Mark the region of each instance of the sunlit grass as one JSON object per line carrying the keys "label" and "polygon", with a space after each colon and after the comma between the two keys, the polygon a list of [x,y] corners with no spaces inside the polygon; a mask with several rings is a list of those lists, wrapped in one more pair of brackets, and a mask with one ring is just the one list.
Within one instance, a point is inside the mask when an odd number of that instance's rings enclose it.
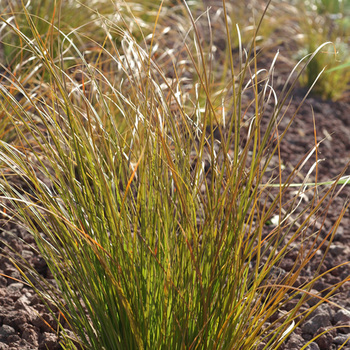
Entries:
{"label": "sunlit grass", "polygon": [[325,73],[321,76],[317,85],[314,91],[322,97],[335,100],[348,97],[350,78],[349,46],[350,32],[350,23],[349,21],[350,9],[348,1],[334,0],[330,0],[318,1],[314,0],[307,3],[302,1],[298,1],[298,9],[302,15],[300,23],[300,44],[299,57],[311,53],[321,44],[327,41],[331,43],[323,50],[311,61],[302,78],[302,83],[307,86],[311,85],[321,70],[325,68]]}

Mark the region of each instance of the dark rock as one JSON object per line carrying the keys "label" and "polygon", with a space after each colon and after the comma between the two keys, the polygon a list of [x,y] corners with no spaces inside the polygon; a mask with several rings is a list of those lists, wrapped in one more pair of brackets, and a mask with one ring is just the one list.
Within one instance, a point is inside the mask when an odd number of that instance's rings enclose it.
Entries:
{"label": "dark rock", "polygon": [[350,321],[350,312],[346,310],[342,309],[339,309],[334,316],[334,322],[336,323],[340,322],[345,323],[349,323]]}
{"label": "dark rock", "polygon": [[295,309],[296,305],[298,304],[299,300],[295,299],[293,299],[286,303],[285,308],[285,310],[290,311],[294,309]]}
{"label": "dark rock", "polygon": [[[319,292],[324,290],[326,288],[326,284],[323,279],[322,281],[321,279],[319,280],[317,280],[314,284],[313,288]],[[327,270],[327,268],[324,269]]]}
{"label": "dark rock", "polygon": [[28,260],[34,256],[34,252],[27,250],[23,250],[21,256],[22,254],[22,257],[26,260]]}
{"label": "dark rock", "polygon": [[0,340],[5,340],[7,341],[10,336],[15,334],[15,329],[12,327],[6,324],[5,324],[0,327]]}
{"label": "dark rock", "polygon": [[10,347],[6,344],[2,342],[0,342],[0,350],[8,350],[9,348]]}
{"label": "dark rock", "polygon": [[42,302],[41,298],[36,294],[34,294],[32,299],[31,301],[31,305],[41,304]]}
{"label": "dark rock", "polygon": [[29,325],[28,324],[25,330],[24,330],[21,337],[29,343],[36,347],[38,347],[39,343],[38,344],[39,338],[38,330],[36,330],[32,327]]}
{"label": "dark rock", "polygon": [[1,276],[0,277],[0,287],[6,287],[7,285],[7,279],[5,277]]}
{"label": "dark rock", "polygon": [[3,323],[10,326],[18,329],[19,325],[27,322],[27,313],[23,310],[17,310],[15,311],[10,311],[7,316],[3,319]]}
{"label": "dark rock", "polygon": [[320,350],[320,349],[317,343],[313,342],[311,342],[306,348],[305,350]]}
{"label": "dark rock", "polygon": [[336,285],[341,283],[342,281],[342,279],[338,276],[340,275],[334,275],[334,271],[336,270],[333,270],[330,275],[328,281],[331,285]]}
{"label": "dark rock", "polygon": [[350,337],[347,335],[337,335],[337,336],[333,338],[333,343],[339,345],[345,344],[346,342],[350,342]]}
{"label": "dark rock", "polygon": [[339,332],[341,332],[345,334],[349,334],[350,332],[350,321],[348,322],[344,322],[340,321],[335,325],[339,328],[337,328]]}
{"label": "dark rock", "polygon": [[32,262],[34,266],[34,267],[38,273],[45,275],[47,269],[47,265],[44,259],[40,257],[36,256],[32,259]]}
{"label": "dark rock", "polygon": [[311,334],[312,335],[316,333],[321,327],[324,327],[331,326],[330,317],[327,313],[320,313],[312,317],[306,322],[301,326],[303,333]]}
{"label": "dark rock", "polygon": [[339,242],[340,243],[334,243],[330,245],[329,250],[330,253],[336,256],[344,253],[346,247]]}
{"label": "dark rock", "polygon": [[22,295],[21,290],[23,288],[23,284],[18,282],[17,283],[13,283],[7,286],[7,292],[10,298],[14,301],[18,300]]}
{"label": "dark rock", "polygon": [[10,277],[12,277],[7,279],[7,285],[14,284],[12,283],[16,283],[21,279],[21,275],[20,273],[15,267],[11,266],[10,266],[4,270],[4,274]]}
{"label": "dark rock", "polygon": [[266,345],[264,342],[262,342],[257,346],[257,350],[263,350]]}
{"label": "dark rock", "polygon": [[324,314],[330,315],[329,316],[330,320],[332,320],[334,316],[335,313],[332,307],[327,303],[324,303],[317,307],[318,308],[314,311],[313,315]]}
{"label": "dark rock", "polygon": [[[330,350],[333,342],[333,337],[331,333],[332,332],[326,332],[318,337],[315,341],[318,345],[320,349],[321,350]],[[326,329],[322,327],[316,332],[319,334],[323,333]]]}
{"label": "dark rock", "polygon": [[17,341],[16,342],[12,342],[10,345],[9,350],[19,350],[17,349],[26,350],[37,350],[37,347],[34,347],[34,346],[23,339]]}
{"label": "dark rock", "polygon": [[40,338],[39,350],[54,350],[59,349],[58,341],[58,337],[53,333],[44,332],[42,335],[41,340]]}
{"label": "dark rock", "polygon": [[15,343],[20,341],[21,339],[19,335],[17,334],[12,334],[14,335],[10,335],[7,339],[7,341],[11,346],[11,343]]}
{"label": "dark rock", "polygon": [[7,289],[9,293],[13,292],[22,291],[20,290],[24,287],[23,283],[17,282],[18,283],[13,283],[8,286]]}
{"label": "dark rock", "polygon": [[29,244],[31,244],[35,243],[35,240],[32,234],[28,233],[24,233],[23,236],[24,243],[25,242]]}
{"label": "dark rock", "polygon": [[300,349],[305,343],[305,342],[302,336],[294,333],[292,334],[291,334],[288,340],[286,345],[287,349],[291,349],[293,348]]}
{"label": "dark rock", "polygon": [[285,258],[287,259],[283,259],[283,261],[281,263],[281,268],[286,271],[288,272],[292,270],[295,264],[295,260],[294,260],[290,258]]}
{"label": "dark rock", "polygon": [[[315,297],[320,294],[319,293],[316,289],[311,289],[310,292],[311,295],[309,296],[311,298],[307,300],[307,304],[311,307],[317,304],[320,300],[318,297]],[[314,296],[310,296],[312,295],[316,295]]]}
{"label": "dark rock", "polygon": [[344,228],[341,226],[339,226],[334,236],[334,241],[342,241],[340,240],[344,239]]}
{"label": "dark rock", "polygon": [[53,317],[50,313],[45,313],[42,315],[38,315],[34,318],[32,320],[32,324],[37,327],[42,331],[44,332],[48,332],[48,333],[52,331],[52,329],[56,329],[57,326]]}
{"label": "dark rock", "polygon": [[14,309],[17,310],[24,309],[30,304],[30,300],[28,299],[27,295],[21,295],[21,297],[15,302]]}

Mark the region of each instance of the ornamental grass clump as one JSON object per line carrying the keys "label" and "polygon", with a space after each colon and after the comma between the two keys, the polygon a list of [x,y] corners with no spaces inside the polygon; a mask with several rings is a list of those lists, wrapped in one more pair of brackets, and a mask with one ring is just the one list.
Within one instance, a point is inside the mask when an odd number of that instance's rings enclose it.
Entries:
{"label": "ornamental grass clump", "polygon": [[[285,130],[279,126],[286,112],[282,108],[291,96],[294,85],[293,71],[281,92],[273,90],[274,59],[269,69],[258,70],[255,41],[259,26],[248,47],[239,46],[238,54],[232,55],[230,34],[226,38],[226,60],[215,56],[210,10],[196,20],[185,1],[181,6],[160,7],[151,33],[144,36],[142,22],[126,23],[121,16],[110,17],[95,12],[94,20],[104,31],[103,41],[91,40],[95,55],[90,61],[79,45],[81,35],[85,46],[89,38],[78,30],[68,32],[53,24],[45,37],[39,34],[33,24],[33,15],[23,6],[22,11],[31,30],[28,36],[2,16],[3,25],[23,43],[19,50],[27,59],[16,75],[6,69],[6,83],[0,84],[0,104],[12,128],[16,129],[16,141],[1,141],[0,157],[2,173],[0,186],[2,205],[8,218],[17,221],[31,233],[56,282],[51,285],[20,257],[12,260],[27,281],[48,304],[56,307],[51,309],[58,322],[63,347],[69,349],[254,349],[277,349],[307,314],[298,314],[301,305],[313,296],[323,302],[342,285],[335,285],[325,298],[309,292],[319,275],[302,285],[296,285],[297,278],[314,257],[315,251],[331,242],[344,211],[335,224],[321,240],[322,221],[328,205],[338,193],[337,179],[326,186],[310,185],[310,177],[317,183],[318,142],[293,171],[282,170],[280,144],[298,111],[293,114]],[[295,264],[288,272],[278,274],[280,261],[293,249],[298,252]],[[291,190],[296,174],[309,164],[313,160],[304,182]],[[225,1],[218,15],[228,34],[233,31],[225,10]],[[279,307],[292,299],[298,299],[295,308],[281,315]],[[57,42],[61,43],[52,52],[48,49]],[[139,32],[135,36],[126,24]],[[321,222],[321,228],[315,229],[315,221]],[[307,204],[301,199],[306,196],[310,198]],[[235,34],[240,38],[238,26]]]}

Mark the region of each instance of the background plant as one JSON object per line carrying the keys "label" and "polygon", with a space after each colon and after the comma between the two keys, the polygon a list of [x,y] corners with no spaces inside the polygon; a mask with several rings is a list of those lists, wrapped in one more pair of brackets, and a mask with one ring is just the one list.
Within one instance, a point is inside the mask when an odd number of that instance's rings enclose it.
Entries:
{"label": "background plant", "polygon": [[[9,71],[7,84],[1,85],[1,107],[18,135],[19,143],[1,142],[2,192],[3,205],[9,217],[17,220],[31,232],[57,283],[56,287],[49,284],[20,257],[14,262],[41,296],[59,308],[58,318],[65,348],[118,349],[151,348],[178,349],[256,349],[262,342],[266,349],[277,349],[298,324],[297,311],[309,297],[314,280],[296,288],[294,283],[320,246],[330,243],[344,212],[327,234],[328,241],[319,239],[321,229],[315,231],[314,224],[326,211],[327,205],[336,195],[335,186],[311,189],[309,203],[305,206],[299,198],[305,194],[307,177],[291,200],[287,194],[297,172],[313,157],[317,169],[317,141],[314,148],[292,173],[282,172],[279,146],[287,129],[281,129],[282,108],[291,91],[287,85],[280,91],[273,90],[272,81],[275,59],[269,69],[257,70],[256,33],[247,47],[238,46],[237,57],[233,57],[230,34],[227,34],[227,69],[216,71],[212,47],[210,17],[202,16],[202,24],[197,24],[185,2],[182,7],[159,8],[151,36],[146,36],[135,18],[136,35],[125,27],[125,20],[110,22],[107,16],[99,14],[95,23],[103,23],[104,40],[90,39],[99,52],[95,60],[87,61],[82,48],[89,39],[86,34],[80,42],[78,32],[66,32],[58,27],[49,26],[50,36],[44,41],[31,20],[37,17],[23,6],[21,15],[27,20],[29,30],[26,34],[6,19],[2,19],[5,26],[18,40],[35,70],[33,74],[23,64],[19,70],[27,81]],[[295,266],[286,275],[276,278],[274,272],[293,244],[299,252]],[[302,294],[295,308],[267,326],[267,319],[276,313],[281,305]],[[227,33],[233,32],[224,6],[222,14]],[[47,46],[55,42],[54,37],[66,44],[51,52]],[[168,49],[163,44],[180,35],[181,39]],[[271,229],[264,224],[277,216],[277,225]],[[267,171],[275,154],[279,167]],[[65,332],[71,328],[78,338],[73,341]],[[17,175],[17,183],[6,174],[10,171]],[[328,297],[339,288],[338,284],[330,291]],[[16,99],[16,92],[22,93],[21,100]]]}
{"label": "background plant", "polygon": [[[299,57],[314,52],[317,47],[321,44],[328,41],[332,43],[326,48],[320,52],[308,66],[303,76],[302,83],[307,86],[311,86],[322,68],[326,68],[325,73],[320,78],[315,90],[315,92],[325,98],[334,99],[346,98],[348,96],[350,76],[349,45],[350,41],[350,24],[349,20],[350,10],[350,5],[348,1],[333,0],[317,1],[315,0],[306,2],[300,1],[296,4],[299,11],[298,18],[303,18],[300,22],[300,38],[301,48],[299,52]],[[301,17],[302,13],[307,15]]]}

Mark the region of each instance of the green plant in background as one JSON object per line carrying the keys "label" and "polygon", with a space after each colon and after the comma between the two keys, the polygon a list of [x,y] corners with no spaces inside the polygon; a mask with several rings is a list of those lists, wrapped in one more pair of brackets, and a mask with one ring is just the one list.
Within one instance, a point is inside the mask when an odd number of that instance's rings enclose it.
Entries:
{"label": "green plant in background", "polygon": [[[10,69],[15,75],[17,71],[30,70],[32,62],[31,51],[23,37],[30,38],[34,30],[47,51],[46,54],[59,60],[59,51],[64,57],[60,63],[65,69],[67,60],[76,60],[76,57],[69,57],[64,53],[69,51],[69,46],[73,44],[79,46],[82,54],[87,62],[101,61],[101,48],[106,40],[104,26],[111,27],[109,40],[119,40],[121,35],[114,33],[113,23],[118,23],[119,27],[133,35],[139,35],[138,41],[145,40],[145,36],[152,33],[152,25],[157,15],[158,5],[147,1],[140,4],[129,1],[116,4],[108,0],[97,1],[92,10],[88,6],[92,1],[64,1],[38,0],[25,2],[17,1],[6,1],[2,4],[1,13],[2,24],[0,28],[0,43],[2,47],[2,64]],[[71,37],[71,43],[67,43],[57,32],[58,27],[61,32]],[[22,5],[31,15],[29,19],[22,10]],[[18,35],[17,30],[21,32],[22,36]],[[138,16],[137,22],[134,16]],[[142,28],[142,32],[138,29]]]}
{"label": "green plant in background", "polygon": [[302,77],[302,83],[307,86],[311,86],[321,70],[325,68],[325,73],[321,76],[317,85],[314,91],[323,97],[335,100],[346,97],[349,90],[350,74],[349,48],[350,40],[350,27],[349,23],[350,9],[350,5],[349,1],[334,0],[312,0],[307,2],[301,1],[297,1],[297,7],[300,12],[299,18],[302,18],[300,22],[301,40],[301,48],[299,52],[299,57],[312,53],[321,44],[328,41],[332,43],[315,57],[306,68],[305,73]]}
{"label": "green plant in background", "polygon": [[309,2],[310,7],[314,7],[312,8],[317,11],[318,14],[323,14],[328,15],[332,14],[334,15],[345,14],[347,13],[345,12],[350,10],[350,4],[348,1],[336,0],[314,0]]}
{"label": "green plant in background", "polygon": [[[151,36],[139,33],[140,42],[124,27],[125,19],[113,22],[100,13],[96,21],[104,24],[105,37],[101,42],[91,33],[91,42],[98,47],[100,58],[88,63],[78,43],[79,33],[67,33],[50,26],[51,37],[45,43],[31,21],[35,15],[23,8],[30,30],[26,35],[3,19],[3,23],[17,36],[36,70],[33,75],[24,64],[20,71],[26,83],[9,71],[8,85],[1,85],[0,105],[21,140],[16,144],[2,141],[0,151],[2,204],[9,216],[21,223],[33,236],[57,283],[53,287],[20,257],[14,262],[25,278],[44,299],[57,306],[59,313],[52,312],[58,320],[64,348],[116,349],[255,349],[263,344],[263,349],[277,349],[299,323],[298,310],[311,296],[310,291],[318,277],[296,288],[294,282],[322,245],[331,243],[344,211],[327,234],[328,240],[319,240],[321,229],[314,231],[314,224],[324,213],[325,205],[334,198],[336,182],[322,190],[316,185],[309,193],[310,201],[304,205],[299,199],[305,195],[306,178],[292,202],[284,198],[304,162],[290,174],[282,173],[280,165],[274,170],[267,170],[274,156],[278,159],[280,142],[287,131],[279,127],[285,113],[282,108],[295,84],[290,77],[281,92],[274,91],[271,85],[275,59],[269,70],[257,71],[256,32],[245,54],[240,44],[237,57],[233,57],[230,34],[226,35],[227,65],[218,77],[212,52],[203,38],[211,38],[210,17],[199,25],[184,1],[182,11],[176,6],[159,9]],[[296,263],[287,274],[275,277],[280,262],[291,249],[297,250]],[[299,297],[295,308],[271,323],[267,323],[283,303]],[[53,37],[67,44],[63,51],[48,51],[47,46],[53,44]],[[227,33],[233,33],[224,2],[221,14]],[[273,104],[266,129],[261,126],[267,107]],[[276,224],[272,229],[265,227],[267,220],[278,217]],[[308,159],[314,156],[317,170],[317,142]],[[78,61],[80,77],[71,73]],[[17,183],[7,175],[10,171],[17,175]],[[329,291],[327,298],[341,286],[342,282]],[[74,331],[75,340],[68,336],[67,329]],[[20,101],[14,97],[18,90],[23,96]],[[25,185],[26,190],[18,188],[18,181]],[[184,12],[190,21],[185,27]],[[56,7],[54,12],[59,16],[60,8]],[[158,44],[170,42],[173,47]],[[141,29],[136,17],[135,27]]]}
{"label": "green plant in background", "polygon": [[[75,80],[81,82],[84,75],[84,64],[81,66],[81,57],[76,55],[68,56],[71,46],[77,45],[85,63],[93,63],[101,69],[110,60],[110,53],[103,49],[107,40],[113,41],[122,39],[118,28],[128,31],[131,36],[135,31],[138,41],[146,40],[146,36],[152,33],[152,24],[157,15],[157,6],[151,2],[145,2],[138,4],[129,1],[116,5],[108,0],[99,1],[92,9],[87,6],[91,1],[70,1],[66,2],[45,0],[23,2],[19,1],[5,1],[0,4],[1,25],[0,30],[0,70],[1,74],[0,81],[20,103],[30,108],[24,97],[20,85],[35,89],[44,98],[50,98],[50,96],[44,96],[47,92],[45,88],[40,90],[39,85],[50,84],[50,73],[46,72],[41,63],[33,60],[32,49],[28,47],[28,40],[33,37],[34,32],[38,39],[37,43],[36,54],[45,48],[45,54],[55,59],[55,64],[60,64],[61,69],[66,72],[69,67],[69,73]],[[3,140],[9,141],[17,137],[4,112],[9,109],[5,100],[3,109],[0,116],[0,134]],[[64,36],[58,35],[58,26],[61,34],[69,35],[70,41],[65,40]],[[111,29],[107,38],[105,35],[104,25]],[[43,69],[43,75],[35,75],[37,71]],[[30,15],[30,17],[22,10],[23,6]],[[118,27],[114,27],[112,23],[118,23]],[[137,22],[134,16],[139,16]],[[116,69],[111,64],[109,68]],[[14,83],[15,79],[19,84]]]}
{"label": "green plant in background", "polygon": [[[57,56],[57,50],[61,50],[60,45],[59,37],[54,37],[54,41],[51,40],[53,35],[55,36],[54,26],[59,26],[61,30],[66,33],[72,31],[80,30],[85,31],[87,35],[92,31],[97,39],[99,33],[103,35],[101,27],[96,26],[94,20],[95,14],[91,11],[83,11],[88,1],[67,1],[69,2],[40,0],[31,2],[9,1],[5,1],[1,5],[1,12],[2,20],[21,31],[23,35],[31,37],[34,27],[40,37],[42,42],[45,42],[48,53],[53,56]],[[19,36],[3,23],[1,27],[0,38],[4,51],[2,64],[9,65],[14,69],[16,65],[21,63],[28,58],[28,52],[26,48],[26,42]],[[110,13],[114,10],[113,4],[109,1],[104,0],[98,3],[95,10],[103,14]],[[23,4],[31,14],[30,23],[21,9]],[[80,35],[79,40],[84,41],[84,38]],[[83,27],[79,28],[78,23],[83,24]],[[59,9],[59,15],[56,14]]]}

